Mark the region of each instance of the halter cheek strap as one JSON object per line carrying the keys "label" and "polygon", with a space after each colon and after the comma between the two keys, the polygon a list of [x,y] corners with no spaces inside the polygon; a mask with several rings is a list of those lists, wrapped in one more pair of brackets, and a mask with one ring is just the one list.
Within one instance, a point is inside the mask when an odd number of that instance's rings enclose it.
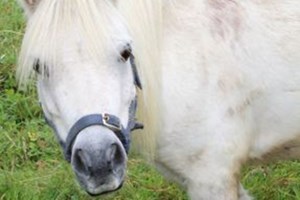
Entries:
{"label": "halter cheek strap", "polygon": [[132,53],[130,57],[130,61],[132,68],[132,70],[134,78],[134,84],[140,89],[142,89],[142,86],[139,75],[138,74],[137,68],[134,55]]}

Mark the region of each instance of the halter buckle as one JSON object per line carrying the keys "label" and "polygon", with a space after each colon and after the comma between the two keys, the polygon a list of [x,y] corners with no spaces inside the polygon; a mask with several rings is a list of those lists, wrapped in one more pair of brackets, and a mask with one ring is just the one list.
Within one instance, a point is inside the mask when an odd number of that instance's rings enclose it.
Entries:
{"label": "halter buckle", "polygon": [[110,115],[106,113],[102,114],[102,122],[104,125],[106,127],[110,129],[115,132],[118,131],[122,131],[122,127],[120,121],[118,119],[114,119],[113,116]]}

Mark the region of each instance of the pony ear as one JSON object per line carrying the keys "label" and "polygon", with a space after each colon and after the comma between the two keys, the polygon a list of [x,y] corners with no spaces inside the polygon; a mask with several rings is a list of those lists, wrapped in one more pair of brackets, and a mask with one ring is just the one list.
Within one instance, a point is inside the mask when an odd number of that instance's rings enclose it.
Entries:
{"label": "pony ear", "polygon": [[32,13],[33,15],[33,13],[40,2],[42,0],[18,0],[21,5],[23,8],[27,16],[30,16]]}

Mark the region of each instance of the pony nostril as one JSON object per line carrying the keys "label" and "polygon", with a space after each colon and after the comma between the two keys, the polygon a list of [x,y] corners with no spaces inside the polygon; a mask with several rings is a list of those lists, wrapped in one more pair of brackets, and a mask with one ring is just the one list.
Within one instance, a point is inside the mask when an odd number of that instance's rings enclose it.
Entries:
{"label": "pony nostril", "polygon": [[112,144],[111,149],[112,149],[110,158],[111,158],[110,160],[112,161],[114,165],[118,165],[123,163],[124,161],[124,155],[122,153],[122,148],[121,150],[122,146],[121,148],[118,144]]}
{"label": "pony nostril", "polygon": [[113,143],[115,144],[112,144],[110,149],[109,150],[109,157],[108,162],[112,162],[110,161],[113,160],[116,152],[117,150],[117,144]]}
{"label": "pony nostril", "polygon": [[87,174],[85,175],[90,175],[91,169],[91,167],[87,164],[88,162],[86,161],[88,161],[84,152],[82,149],[76,149],[74,154],[73,161],[74,166],[77,172]]}

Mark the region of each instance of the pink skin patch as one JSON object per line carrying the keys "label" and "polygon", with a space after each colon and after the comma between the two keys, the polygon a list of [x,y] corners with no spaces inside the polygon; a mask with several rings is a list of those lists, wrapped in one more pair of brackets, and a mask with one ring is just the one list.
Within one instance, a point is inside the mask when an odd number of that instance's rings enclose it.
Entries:
{"label": "pink skin patch", "polygon": [[212,24],[212,29],[211,27],[212,34],[224,40],[227,39],[233,38],[234,39],[238,39],[239,34],[241,30],[242,26],[243,15],[242,14],[243,8],[234,0],[207,0],[208,6],[211,8],[207,9],[208,11],[208,15],[210,19]]}

